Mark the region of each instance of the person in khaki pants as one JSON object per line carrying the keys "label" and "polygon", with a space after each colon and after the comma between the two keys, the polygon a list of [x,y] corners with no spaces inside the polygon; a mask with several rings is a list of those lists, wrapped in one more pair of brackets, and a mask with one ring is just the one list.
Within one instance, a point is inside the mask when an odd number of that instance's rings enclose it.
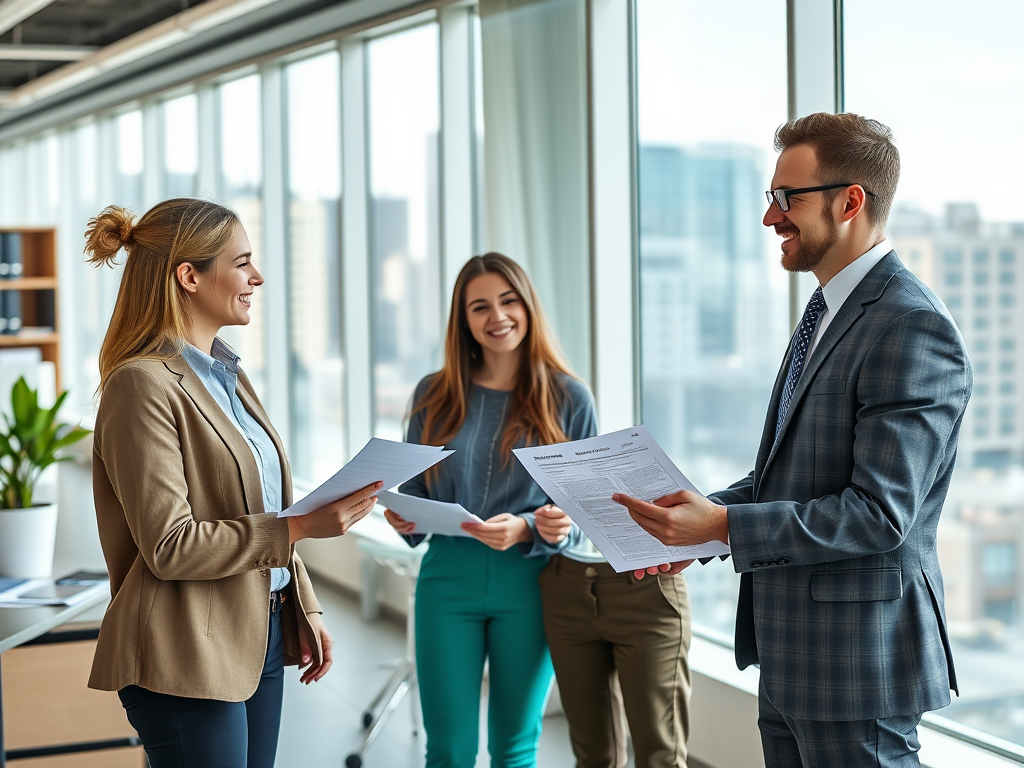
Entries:
{"label": "person in khaki pants", "polygon": [[639,579],[632,573],[616,573],[584,535],[581,542],[552,557],[540,577],[544,624],[563,706],[567,717],[577,768],[622,768],[627,762],[624,720],[628,720],[637,768],[685,768],[689,727],[690,673],[687,656],[691,638],[689,598],[683,576],[664,574],[655,578]]}
{"label": "person in khaki pants", "polygon": [[129,211],[111,205],[89,223],[85,249],[96,266],[111,263],[121,249],[128,253],[116,303],[100,353],[101,394],[94,437],[93,486],[99,534],[111,582],[111,601],[102,620],[89,687],[117,692],[129,720],[139,734],[151,768],[270,768],[274,764],[281,718],[284,664],[303,667],[302,683],[318,681],[332,665],[331,642],[304,567],[293,546],[301,538],[339,536],[372,508],[380,482],[299,518],[276,515],[291,504],[291,478],[283,446],[232,350],[216,336],[224,325],[247,325],[252,293],[264,281],[252,263],[249,241],[235,214],[214,202],[173,198],[157,204],[135,224]]}

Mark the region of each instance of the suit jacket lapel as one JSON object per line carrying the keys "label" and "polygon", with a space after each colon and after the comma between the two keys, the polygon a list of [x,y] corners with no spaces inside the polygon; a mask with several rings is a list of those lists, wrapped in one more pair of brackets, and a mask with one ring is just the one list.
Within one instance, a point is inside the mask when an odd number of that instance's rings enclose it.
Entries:
{"label": "suit jacket lapel", "polygon": [[[787,414],[776,439],[774,439],[774,421],[769,417],[762,440],[762,451],[769,440],[771,447],[764,466],[766,470],[775,456],[801,400],[811,385],[820,367],[841,339],[864,312],[864,308],[878,299],[893,276],[905,268],[892,250],[876,264],[853,291],[841,307],[816,345],[805,366],[792,396]],[[788,367],[789,353],[786,362],[773,391],[771,414],[778,414],[778,404]]]}
{"label": "suit jacket lapel", "polygon": [[248,515],[264,512],[262,488],[259,472],[254,456],[245,439],[210,393],[206,386],[183,357],[179,356],[169,361],[165,361],[166,367],[179,377],[179,384],[200,412],[221,438],[236,461],[243,487]]}
{"label": "suit jacket lapel", "polygon": [[793,339],[791,338],[787,351],[780,368],[773,388],[764,425],[755,465],[753,496],[756,500],[761,479],[763,475],[763,469],[766,465],[773,450],[775,441],[775,425],[782,394],[792,355]]}

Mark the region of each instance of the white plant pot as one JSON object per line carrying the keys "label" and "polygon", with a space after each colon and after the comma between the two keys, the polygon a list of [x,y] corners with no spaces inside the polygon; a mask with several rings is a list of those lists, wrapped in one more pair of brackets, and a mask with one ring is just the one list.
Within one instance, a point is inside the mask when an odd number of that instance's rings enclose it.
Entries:
{"label": "white plant pot", "polygon": [[57,518],[57,504],[44,504],[25,509],[9,510],[0,509],[0,575],[21,578],[46,578],[52,576]]}

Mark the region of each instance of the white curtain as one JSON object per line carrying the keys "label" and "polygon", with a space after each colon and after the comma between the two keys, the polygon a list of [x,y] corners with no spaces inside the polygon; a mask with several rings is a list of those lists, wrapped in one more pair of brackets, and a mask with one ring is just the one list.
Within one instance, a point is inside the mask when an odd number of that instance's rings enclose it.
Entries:
{"label": "white curtain", "polygon": [[591,379],[590,272],[588,181],[586,20],[586,0],[480,0],[485,138],[484,151],[489,250],[500,251],[526,267],[577,375]]}

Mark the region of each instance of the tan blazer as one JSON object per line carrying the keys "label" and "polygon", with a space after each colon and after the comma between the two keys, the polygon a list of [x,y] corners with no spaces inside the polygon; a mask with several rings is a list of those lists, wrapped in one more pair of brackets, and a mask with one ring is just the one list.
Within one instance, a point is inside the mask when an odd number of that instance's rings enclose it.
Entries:
{"label": "tan blazer", "polygon": [[[112,600],[103,618],[89,687],[113,691],[132,684],[165,694],[230,701],[244,701],[256,691],[265,660],[268,630],[270,567],[289,567],[291,574],[282,622],[286,665],[299,663],[298,623],[309,629],[307,613],[320,611],[303,564],[290,545],[286,519],[264,513],[259,471],[245,440],[185,360],[180,356],[168,362],[136,361],[116,370],[103,388],[94,435],[93,483],[100,538],[111,581]],[[284,507],[292,503],[290,469],[281,443],[247,378],[239,372],[237,393],[246,410],[268,431],[281,457]]]}

